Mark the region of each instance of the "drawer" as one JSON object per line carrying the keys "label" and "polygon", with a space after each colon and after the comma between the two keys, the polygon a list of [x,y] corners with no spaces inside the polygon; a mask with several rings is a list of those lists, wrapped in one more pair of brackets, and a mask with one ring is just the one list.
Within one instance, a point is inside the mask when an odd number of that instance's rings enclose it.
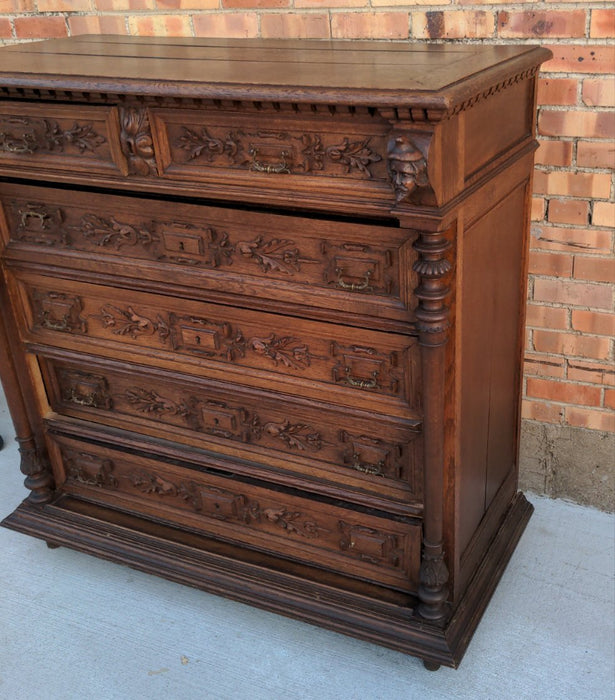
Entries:
{"label": "drawer", "polygon": [[41,171],[62,171],[68,173],[76,172],[120,176],[126,173],[126,162],[119,143],[119,125],[117,108],[109,107],[54,105],[35,105],[27,103],[9,104],[0,102],[0,165],[22,167],[32,171],[34,175]]}
{"label": "drawer", "polygon": [[4,240],[49,263],[98,272],[101,268],[119,274],[190,287],[194,292],[216,294],[228,299],[229,295],[285,302],[412,322],[416,298],[405,291],[419,286],[411,269],[417,255],[412,246],[414,232],[394,227],[276,215],[209,206],[25,186],[2,184],[0,192],[5,218]]}
{"label": "drawer", "polygon": [[335,200],[339,202],[369,199],[393,206],[394,195],[387,169],[387,142],[391,126],[376,110],[361,108],[334,108],[313,105],[244,103],[240,105],[220,102],[217,107],[200,109],[151,108],[149,112],[161,179],[207,183],[212,192],[238,188],[247,190],[251,200],[266,201],[281,194],[290,203],[293,196]]}
{"label": "drawer", "polygon": [[124,452],[110,445],[92,444],[64,436],[50,435],[50,451],[58,485],[66,493],[199,532],[216,539],[234,543],[350,576],[410,592],[417,591],[421,532],[420,521],[390,519],[289,493],[233,478],[228,478],[199,469],[169,463],[155,457]]}
{"label": "drawer", "polygon": [[422,494],[421,424],[417,421],[403,421],[361,411],[339,410],[325,404],[303,401],[294,397],[255,391],[234,385],[152,370],[146,367],[127,366],[91,357],[72,360],[39,357],[51,409],[58,414],[157,437],[164,433],[166,439],[253,462],[250,473],[278,471],[301,476],[308,482],[321,481],[337,494],[342,490],[359,494],[371,493],[377,498],[420,507]]}
{"label": "drawer", "polygon": [[287,392],[317,398],[326,390],[328,399],[347,405],[385,411],[397,407],[397,412],[418,415],[419,405],[418,379],[419,355],[417,337],[373,331],[122,289],[38,275],[20,270],[28,340],[63,347],[81,347],[97,354],[116,350],[129,360],[136,356],[154,365],[177,368],[178,363],[201,374],[266,388],[277,385]]}

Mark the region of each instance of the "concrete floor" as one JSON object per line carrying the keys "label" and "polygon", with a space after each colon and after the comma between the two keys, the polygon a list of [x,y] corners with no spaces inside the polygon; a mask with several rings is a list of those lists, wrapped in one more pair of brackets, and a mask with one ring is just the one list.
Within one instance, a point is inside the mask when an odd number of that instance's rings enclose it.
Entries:
{"label": "concrete floor", "polygon": [[[535,513],[458,670],[425,671],[417,659],[191,589],[62,548],[50,551],[43,542],[0,528],[0,700],[233,700],[244,697],[253,700],[391,700],[470,699],[611,700],[615,697],[613,517],[591,509],[532,496]],[[0,393],[0,433],[8,443],[0,453],[0,518],[10,513],[25,495],[8,414]]]}

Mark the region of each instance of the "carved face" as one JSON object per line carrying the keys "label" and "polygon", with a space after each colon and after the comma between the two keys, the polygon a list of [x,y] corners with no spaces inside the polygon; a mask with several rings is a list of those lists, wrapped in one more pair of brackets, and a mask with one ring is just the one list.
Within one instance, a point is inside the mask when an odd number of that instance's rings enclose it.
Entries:
{"label": "carved face", "polygon": [[418,187],[428,185],[427,168],[427,162],[422,153],[410,139],[404,136],[398,135],[391,138],[388,145],[388,170],[397,198],[397,203],[406,198]]}

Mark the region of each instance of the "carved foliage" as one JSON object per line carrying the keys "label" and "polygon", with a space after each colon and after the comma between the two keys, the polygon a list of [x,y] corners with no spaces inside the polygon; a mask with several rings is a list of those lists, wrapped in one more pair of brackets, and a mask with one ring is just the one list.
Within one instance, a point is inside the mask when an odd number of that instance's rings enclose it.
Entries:
{"label": "carved foliage", "polygon": [[140,245],[147,248],[159,238],[144,227],[118,221],[115,217],[104,218],[93,214],[85,214],[75,228],[84,238],[92,240],[96,245],[102,247],[111,246],[118,250],[125,246],[133,246]]}
{"label": "carved foliage", "polygon": [[146,108],[126,107],[120,107],[120,143],[122,151],[127,161],[129,172],[143,176],[155,175],[157,171],[154,154],[153,142],[148,114]]}
{"label": "carved foliage", "polygon": [[411,139],[408,135],[401,133],[392,133],[388,143],[388,152],[387,169],[396,198],[397,204],[409,198],[417,188],[429,186],[426,156],[418,145],[418,141]]}
{"label": "carved foliage", "polygon": [[61,153],[68,148],[74,148],[81,154],[88,152],[93,152],[107,140],[95,131],[92,124],[80,124],[75,121],[71,129],[63,129],[56,120],[48,119],[40,119],[29,117],[6,117],[0,117],[0,151],[16,154],[55,153]]}
{"label": "carved foliage", "polygon": [[382,160],[382,156],[370,148],[370,137],[355,140],[345,137],[338,143],[323,145],[323,135],[312,133],[295,134],[265,130],[250,132],[239,130],[214,133],[214,128],[200,127],[199,129],[182,126],[180,135],[174,140],[174,147],[186,152],[188,162],[202,158],[212,165],[231,165],[270,174],[308,174],[325,170],[332,166],[341,165],[344,173],[366,178],[373,177],[369,166]]}

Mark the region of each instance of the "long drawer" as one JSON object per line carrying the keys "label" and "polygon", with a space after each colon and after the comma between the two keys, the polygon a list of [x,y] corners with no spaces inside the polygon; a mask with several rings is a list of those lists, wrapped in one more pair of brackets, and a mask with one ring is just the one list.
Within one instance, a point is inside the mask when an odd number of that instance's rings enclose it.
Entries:
{"label": "long drawer", "polygon": [[115,350],[159,366],[177,367],[181,365],[203,374],[266,388],[277,385],[288,393],[319,398],[327,384],[327,398],[345,405],[415,417],[421,412],[418,387],[419,355],[416,337],[367,330],[229,307],[46,276],[19,269],[18,276],[25,315],[26,340],[68,348],[77,347],[96,353]]}
{"label": "long drawer", "polygon": [[61,352],[59,357],[39,357],[50,406],[57,414],[150,435],[250,461],[252,471],[267,475],[276,470],[286,475],[275,477],[281,482],[302,477],[307,482],[320,482],[322,491],[337,495],[348,491],[348,498],[369,494],[382,501],[392,501],[416,509],[422,506],[422,439],[420,423],[353,410],[340,410],[326,404],[302,401],[294,397],[256,391],[225,383],[172,374],[137,365],[128,366],[91,356],[66,359]]}
{"label": "long drawer", "polygon": [[50,451],[58,484],[63,491],[83,498],[200,532],[209,536],[347,575],[410,592],[417,591],[421,532],[420,521],[387,518],[243,481],[237,478],[228,478],[200,469],[170,463],[156,457],[126,452],[109,445],[93,444],[62,435],[49,435]]}
{"label": "long drawer", "polygon": [[418,286],[411,268],[417,256],[412,247],[414,232],[393,227],[271,214],[210,206],[17,185],[3,185],[1,199],[5,216],[3,237],[19,250],[30,251],[31,258],[95,273],[101,269],[125,277],[175,283],[190,287],[196,293],[214,293],[227,302],[234,294],[245,299],[271,300],[276,304],[287,302],[343,312],[412,322],[416,299],[403,291]]}

